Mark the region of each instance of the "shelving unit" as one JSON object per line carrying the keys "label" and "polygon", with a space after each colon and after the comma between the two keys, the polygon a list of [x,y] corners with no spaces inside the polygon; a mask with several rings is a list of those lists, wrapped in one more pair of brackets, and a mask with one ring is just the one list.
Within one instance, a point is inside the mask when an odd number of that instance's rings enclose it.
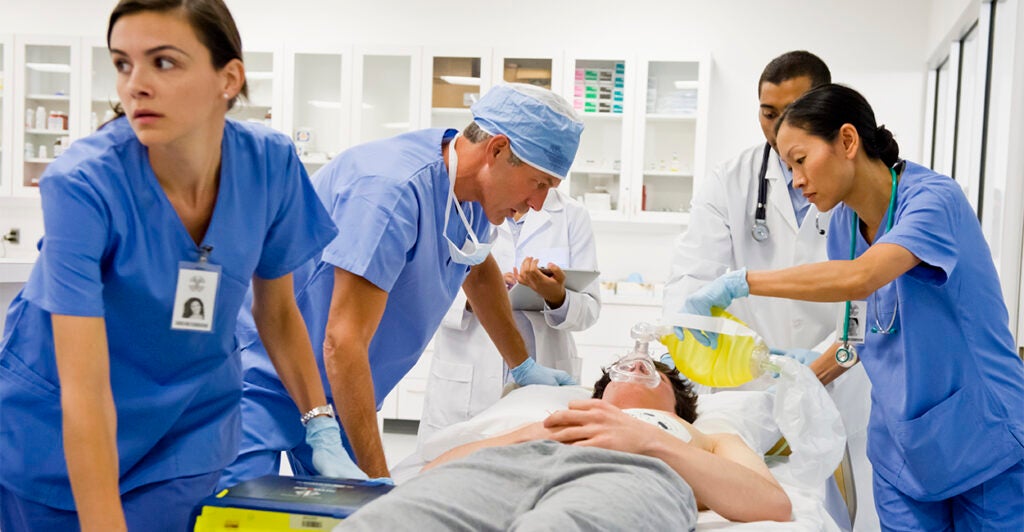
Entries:
{"label": "shelving unit", "polygon": [[9,195],[11,187],[14,122],[14,114],[13,109],[14,101],[13,38],[6,35],[0,35],[0,196]]}
{"label": "shelving unit", "polygon": [[353,143],[356,144],[384,138],[418,129],[420,98],[420,74],[422,66],[421,53],[417,47],[378,47],[359,47],[355,52],[353,79],[352,117],[353,121]]}
{"label": "shelving unit", "polygon": [[319,47],[289,48],[287,53],[285,95],[288,110],[284,118],[284,129],[289,132],[308,174],[312,175],[341,151],[349,146],[349,108],[351,72],[351,50],[338,45]]}
{"label": "shelving unit", "polygon": [[421,123],[423,127],[462,129],[473,119],[469,107],[491,87],[491,49],[430,49],[423,54],[423,92],[428,96],[421,117]]}
{"label": "shelving unit", "polygon": [[13,116],[21,118],[13,120],[14,131],[11,155],[14,178],[10,180],[10,194],[17,196],[33,196],[38,194],[38,180],[49,164],[80,135],[81,103],[79,99],[81,68],[81,42],[78,38],[31,36],[18,37],[14,41],[14,64],[13,73],[15,89]]}
{"label": "shelving unit", "polygon": [[115,117],[115,106],[121,104],[117,92],[117,74],[105,42],[101,39],[83,41],[83,70],[88,73],[89,78],[83,83],[82,100],[82,108],[86,110],[86,115],[81,122],[81,131],[80,136],[84,137],[93,133],[103,124]]}
{"label": "shelving unit", "polygon": [[241,98],[227,115],[235,120],[261,123],[290,135],[285,128],[281,116],[281,109],[283,81],[282,53],[278,44],[257,44],[243,51],[243,57],[246,69],[246,80],[248,88],[248,98]]}

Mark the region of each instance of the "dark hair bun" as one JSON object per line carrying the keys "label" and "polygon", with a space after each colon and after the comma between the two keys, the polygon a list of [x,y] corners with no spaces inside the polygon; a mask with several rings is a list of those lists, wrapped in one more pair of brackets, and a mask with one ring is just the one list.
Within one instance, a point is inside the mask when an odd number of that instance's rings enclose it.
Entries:
{"label": "dark hair bun", "polygon": [[899,147],[892,133],[883,125],[877,127],[873,144],[874,149],[879,157],[887,166],[891,167],[897,163],[899,159]]}

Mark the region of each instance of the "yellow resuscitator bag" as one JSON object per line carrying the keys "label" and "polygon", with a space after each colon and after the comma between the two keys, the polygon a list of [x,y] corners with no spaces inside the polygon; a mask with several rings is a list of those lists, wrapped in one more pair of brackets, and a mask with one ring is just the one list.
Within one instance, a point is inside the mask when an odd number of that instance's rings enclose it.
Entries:
{"label": "yellow resuscitator bag", "polygon": [[[742,321],[720,308],[711,307],[712,317],[690,314],[665,314],[662,321],[667,325],[683,327],[684,339],[680,340],[670,328],[659,339],[667,348],[678,370],[696,383],[714,387],[736,387],[755,379],[767,371],[778,372],[778,368],[769,361],[769,349],[762,339]],[[718,333],[718,345],[714,348],[703,345],[695,339],[691,329]]]}

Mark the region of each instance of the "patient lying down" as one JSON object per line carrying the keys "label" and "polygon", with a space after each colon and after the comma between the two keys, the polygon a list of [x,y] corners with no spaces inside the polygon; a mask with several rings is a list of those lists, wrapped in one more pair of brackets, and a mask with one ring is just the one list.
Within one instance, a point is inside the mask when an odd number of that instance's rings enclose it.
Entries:
{"label": "patient lying down", "polygon": [[570,402],[569,409],[555,412],[542,422],[527,425],[502,435],[454,448],[426,466],[425,472],[360,510],[343,523],[341,529],[374,530],[414,527],[419,530],[579,529],[584,530],[649,529],[693,530],[698,509],[710,509],[733,521],[790,520],[791,501],[760,458],[739,437],[729,434],[703,434],[690,424],[696,419],[696,398],[686,380],[674,369],[655,362],[657,380],[651,374],[646,385],[642,374],[655,368],[648,361],[635,367],[636,379],[611,380],[607,372],[595,383],[594,399]]}

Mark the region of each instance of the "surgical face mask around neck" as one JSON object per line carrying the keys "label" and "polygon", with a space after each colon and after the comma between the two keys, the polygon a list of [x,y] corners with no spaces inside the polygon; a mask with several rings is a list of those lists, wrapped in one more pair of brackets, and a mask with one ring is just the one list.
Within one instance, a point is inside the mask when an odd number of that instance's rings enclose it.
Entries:
{"label": "surgical face mask around neck", "polygon": [[[462,134],[458,133],[449,144],[449,171],[450,185],[442,233],[447,243],[453,262],[473,266],[483,263],[490,253],[493,243],[481,243],[474,232],[457,199],[454,194],[455,183],[457,177],[458,157],[456,149],[456,141]],[[453,205],[457,212],[467,232],[467,238],[461,247],[454,244],[447,234],[447,229]]]}

